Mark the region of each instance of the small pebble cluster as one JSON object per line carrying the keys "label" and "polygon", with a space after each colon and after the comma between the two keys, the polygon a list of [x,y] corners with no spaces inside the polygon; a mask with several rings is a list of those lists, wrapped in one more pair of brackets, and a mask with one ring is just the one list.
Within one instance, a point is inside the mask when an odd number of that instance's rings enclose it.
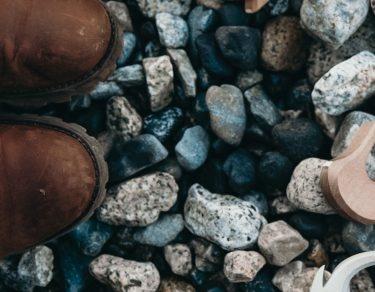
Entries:
{"label": "small pebble cluster", "polygon": [[[346,149],[360,126],[367,121],[375,121],[375,32],[374,0],[270,0],[264,8],[255,14],[245,15],[242,2],[219,0],[127,0],[105,2],[122,24],[124,47],[115,72],[88,94],[74,97],[69,104],[50,105],[31,112],[43,115],[52,115],[83,126],[101,142],[108,162],[110,177],[107,196],[93,217],[63,237],[0,261],[0,291],[45,291],[192,292],[196,291],[295,292],[308,291],[318,267],[326,265],[326,280],[338,264],[350,255],[375,249],[375,229],[340,217],[324,198],[319,182],[321,169]],[[375,270],[368,269],[355,276],[351,283],[351,292],[374,291]],[[375,147],[366,164],[369,177],[375,181]],[[19,109],[2,107],[2,112],[23,112]]]}

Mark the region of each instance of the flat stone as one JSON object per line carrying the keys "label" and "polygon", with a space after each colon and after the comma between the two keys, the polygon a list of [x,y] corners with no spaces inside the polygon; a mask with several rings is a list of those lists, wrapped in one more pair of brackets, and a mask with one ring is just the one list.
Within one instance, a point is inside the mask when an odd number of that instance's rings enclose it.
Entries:
{"label": "flat stone", "polygon": [[217,136],[229,144],[233,145],[237,145],[241,142],[246,126],[246,115],[244,102],[242,92],[235,86],[225,84],[220,86],[211,86],[206,93],[206,101],[210,116],[210,120],[211,128]]}
{"label": "flat stone", "polygon": [[163,12],[156,15],[156,26],[158,31],[159,37],[161,44],[169,48],[176,48],[183,47],[187,44],[188,38],[188,28],[187,24],[184,19],[178,16],[168,13]]}
{"label": "flat stone", "polygon": [[147,58],[143,59],[143,64],[146,75],[146,79],[148,87],[148,91],[150,96],[150,103],[152,111],[157,111],[167,106],[172,100],[172,96],[174,88],[173,83],[174,74],[173,73],[173,67],[169,57],[167,56],[161,56],[159,57],[151,58]]}
{"label": "flat stone", "polygon": [[96,86],[89,94],[90,98],[94,100],[105,100],[110,98],[114,96],[121,96],[123,95],[123,91],[121,87],[115,82],[98,82]]}
{"label": "flat stone", "polygon": [[308,247],[308,241],[303,238],[296,230],[282,220],[280,220],[265,225],[261,230],[258,240],[258,245],[261,252],[266,258],[268,263],[278,266],[283,266],[289,263],[295,258],[304,252]]}
{"label": "flat stone", "polygon": [[106,2],[106,5],[111,12],[116,16],[120,23],[124,31],[131,32],[133,31],[132,21],[130,16],[129,11],[125,3],[117,1],[110,1]]}
{"label": "flat stone", "polygon": [[186,226],[190,232],[213,242],[219,245],[226,250],[243,249],[252,247],[256,241],[262,224],[262,217],[258,212],[256,207],[250,203],[228,195],[220,195],[211,193],[198,184],[194,184],[190,189],[185,205],[184,210]]}
{"label": "flat stone", "polygon": [[171,268],[172,272],[177,275],[184,276],[188,275],[192,268],[192,255],[189,247],[185,244],[175,244],[171,245],[168,245],[164,247],[164,255],[167,262]]}
{"label": "flat stone", "polygon": [[240,72],[237,76],[235,84],[239,88],[243,91],[245,91],[257,84],[258,84],[263,81],[263,74],[259,72],[259,71],[255,69],[256,70],[244,71]]}
{"label": "flat stone", "polygon": [[166,173],[158,172],[132,179],[113,187],[108,190],[108,194],[103,203],[97,212],[99,220],[112,225],[141,226],[146,226],[153,223],[158,219],[161,212],[166,212],[173,206],[177,199],[178,186],[173,177]]}
{"label": "flat stone", "polygon": [[309,0],[303,2],[300,13],[301,17],[301,22],[304,28],[312,35],[322,40],[324,43],[332,48],[338,48],[358,29],[365,20],[369,9],[369,5],[367,0],[359,0],[354,2],[350,0],[343,0],[333,1],[327,0],[319,1]]}
{"label": "flat stone", "polygon": [[224,273],[230,282],[236,283],[247,282],[252,281],[256,275],[262,268],[266,263],[266,261],[262,255],[255,251],[239,251],[241,250],[228,253],[225,257],[224,262]]}
{"label": "flat stone", "polygon": [[181,166],[186,170],[191,171],[196,169],[203,165],[207,158],[210,143],[209,141],[209,137],[205,130],[200,126],[194,126],[194,127],[186,129],[181,140],[176,144],[175,149],[177,159]]}
{"label": "flat stone", "polygon": [[184,50],[180,49],[167,49],[167,52],[171,59],[177,70],[178,75],[183,87],[185,95],[188,97],[195,97],[197,92],[196,83],[197,75],[193,67],[187,54]]}
{"label": "flat stone", "polygon": [[134,233],[134,240],[142,244],[144,244],[158,247],[162,247],[173,241],[184,228],[184,222],[183,218],[181,214],[164,214],[159,220],[152,224],[144,228],[139,230]]}
{"label": "flat stone", "polygon": [[328,161],[316,158],[309,158],[302,161],[295,169],[286,191],[288,198],[297,208],[316,213],[324,214],[326,215],[335,213],[334,209],[329,205],[322,191],[320,184],[320,177],[322,169],[327,163]]}
{"label": "flat stone", "polygon": [[165,12],[180,16],[186,15],[190,11],[191,0],[166,0],[168,1],[162,0],[137,0],[138,5],[140,9],[145,16],[150,18],[154,18],[157,13]]}
{"label": "flat stone", "polygon": [[154,264],[150,262],[139,262],[122,259],[122,258],[110,255],[102,255],[90,262],[90,273],[99,281],[111,287],[114,291],[119,292],[128,291],[126,292],[149,291],[156,291],[160,283],[160,276],[158,271]]}
{"label": "flat stone", "polygon": [[108,78],[109,81],[113,81],[120,85],[124,87],[133,87],[143,85],[145,82],[145,77],[142,65],[136,64],[135,65],[131,65],[119,68]]}
{"label": "flat stone", "polygon": [[306,48],[307,38],[299,22],[299,18],[291,16],[280,16],[267,22],[263,32],[263,38],[261,55],[263,66],[267,69],[273,71],[298,71],[304,66],[307,58],[307,46]]}
{"label": "flat stone", "polygon": [[314,105],[330,115],[339,115],[345,112],[356,108],[372,96],[375,92],[375,55],[367,51],[364,51],[335,66],[331,69],[316,83],[312,94],[312,98]]}
{"label": "flat stone", "polygon": [[142,118],[128,101],[125,97],[118,96],[110,99],[107,103],[107,107],[106,111],[107,115],[107,125],[108,129],[123,139],[124,141],[129,140],[139,135],[142,129]]}

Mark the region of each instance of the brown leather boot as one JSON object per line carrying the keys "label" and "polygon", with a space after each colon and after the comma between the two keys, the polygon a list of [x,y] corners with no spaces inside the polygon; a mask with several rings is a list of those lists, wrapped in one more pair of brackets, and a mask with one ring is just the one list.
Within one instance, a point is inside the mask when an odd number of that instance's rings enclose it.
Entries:
{"label": "brown leather boot", "polygon": [[109,12],[101,1],[97,0],[0,0],[0,101],[17,105],[32,106],[40,106],[50,102],[66,101],[72,95],[89,91],[98,81],[103,80],[115,69],[115,62],[121,52],[121,31],[115,19]]}
{"label": "brown leather boot", "polygon": [[68,231],[83,220],[89,217],[100,204],[104,196],[106,183],[108,178],[108,172],[99,143],[93,138],[87,135],[82,127],[74,124],[67,124],[56,118],[31,116],[1,116],[0,122],[0,259],[7,255],[19,252],[25,249],[49,240]]}

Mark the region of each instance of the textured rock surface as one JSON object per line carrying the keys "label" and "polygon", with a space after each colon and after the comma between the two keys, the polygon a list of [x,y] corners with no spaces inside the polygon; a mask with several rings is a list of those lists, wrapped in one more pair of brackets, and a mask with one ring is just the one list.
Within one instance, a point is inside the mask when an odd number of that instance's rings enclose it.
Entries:
{"label": "textured rock surface", "polygon": [[317,107],[329,114],[334,115],[339,115],[345,112],[353,109],[360,105],[367,99],[371,97],[375,92],[375,55],[367,51],[364,51],[335,66],[316,83],[312,95],[312,99],[316,107]]}
{"label": "textured rock surface", "polygon": [[266,69],[274,71],[297,71],[303,67],[307,58],[307,50],[306,43],[308,41],[304,32],[300,26],[298,17],[283,16],[282,17],[278,17],[268,22],[263,32],[263,40],[262,44],[261,57],[263,65]]}
{"label": "textured rock surface", "polygon": [[181,214],[167,214],[162,216],[159,220],[143,229],[140,230],[134,233],[134,240],[140,243],[154,246],[158,247],[162,247],[166,245],[175,239],[180,232],[184,229],[184,222],[183,218]]}
{"label": "textured rock surface", "polygon": [[159,57],[151,58],[147,58],[143,59],[143,64],[145,71],[146,75],[146,79],[150,96],[150,103],[152,111],[157,111],[167,106],[171,101],[174,88],[173,83],[173,67],[170,60],[169,56],[161,56]]}
{"label": "textured rock surface", "polygon": [[166,0],[168,1],[162,0],[137,0],[138,5],[144,15],[151,18],[155,17],[156,13],[165,12],[170,13],[176,15],[185,15],[189,12],[191,0]]}
{"label": "textured rock surface", "polygon": [[128,8],[127,7],[125,3],[117,1],[107,1],[106,4],[108,8],[117,18],[125,31],[132,32],[133,28],[131,19]]}
{"label": "textured rock surface", "polygon": [[133,65],[131,65],[119,68],[110,76],[108,80],[113,81],[119,84],[124,87],[130,87],[142,85],[145,83],[145,78],[143,68],[141,65],[137,64]]}
{"label": "textured rock surface", "polygon": [[241,89],[243,91],[245,91],[250,88],[259,83],[263,80],[263,74],[261,73],[257,70],[252,70],[250,71],[245,71],[241,72],[237,75],[236,82],[237,87]]}
{"label": "textured rock surface", "polygon": [[158,291],[161,292],[194,292],[196,291],[194,287],[191,285],[185,282],[171,278],[173,279],[163,279],[160,284]]}
{"label": "textured rock surface", "polygon": [[261,252],[265,257],[270,264],[278,266],[284,266],[290,262],[299,255],[305,251],[308,247],[308,241],[303,238],[298,232],[282,220],[280,220],[265,225],[262,229],[259,235],[258,241],[258,245]]}
{"label": "textured rock surface", "polygon": [[125,141],[139,135],[142,129],[142,119],[135,109],[132,106],[125,97],[112,97],[107,103],[107,125],[110,130],[119,136]]}
{"label": "textured rock surface", "polygon": [[334,213],[334,209],[329,205],[320,187],[320,177],[323,166],[329,161],[316,158],[308,158],[300,163],[295,169],[290,182],[287,188],[287,194],[288,198],[297,208],[316,213],[325,214],[330,214]]}
{"label": "textured rock surface", "polygon": [[252,247],[257,239],[262,223],[262,219],[255,206],[248,202],[243,201],[232,196],[213,194],[206,190],[197,183],[190,188],[188,197],[185,204],[184,210],[186,226],[191,232],[197,235],[219,244],[224,250],[229,250]]}
{"label": "textured rock surface", "polygon": [[186,129],[181,140],[177,144],[175,148],[176,156],[178,161],[183,168],[189,171],[195,170],[196,169],[203,165],[207,157],[209,148],[209,139],[208,135],[204,129],[200,126],[196,126],[191,128]]}
{"label": "textured rock surface", "polygon": [[234,251],[229,253],[225,256],[224,263],[224,273],[228,280],[235,283],[246,282],[252,281],[256,275],[262,268],[266,263],[266,261],[262,255],[257,252],[253,251]]}
{"label": "textured rock surface", "polygon": [[178,187],[174,179],[170,174],[158,172],[158,173],[151,174],[132,179],[117,186],[110,188],[107,196],[104,202],[98,211],[98,218],[105,223],[116,225],[139,226],[145,226],[154,222],[158,219],[160,212],[169,210],[174,204],[177,198]]}
{"label": "textured rock surface", "polygon": [[312,0],[308,0],[303,2],[301,9],[301,21],[304,28],[310,33],[324,42],[329,46],[333,48],[338,48],[359,28],[364,21],[367,15],[369,7],[367,0],[359,0],[355,1],[345,0],[332,1],[328,0],[316,1]]}
{"label": "textured rock surface", "polygon": [[158,271],[153,263],[149,262],[142,263],[123,259],[122,258],[109,255],[101,255],[101,256],[92,261],[90,265],[90,272],[99,281],[110,286],[114,291],[118,292],[129,291],[127,292],[148,291],[156,291],[160,282],[160,276]]}
{"label": "textured rock surface", "polygon": [[246,116],[244,102],[242,92],[237,88],[231,85],[221,85],[220,87],[216,86],[213,86],[209,88],[206,94],[206,102],[209,110],[211,127],[217,136],[229,144],[236,145],[241,142],[245,130],[246,122]]}
{"label": "textured rock surface", "polygon": [[185,46],[187,42],[188,38],[188,28],[187,24],[184,19],[178,16],[168,13],[160,13],[156,15],[156,24],[161,44],[169,48],[177,48]]}
{"label": "textured rock surface", "polygon": [[176,274],[181,276],[185,276],[188,275],[193,266],[192,263],[192,257],[190,249],[186,244],[175,244],[171,245],[168,245],[164,247],[164,255],[167,262],[171,268],[172,272]]}
{"label": "textured rock surface", "polygon": [[353,254],[375,250],[375,238],[374,225],[364,225],[359,223],[351,222],[347,222],[342,230],[342,241],[345,248],[350,254]]}

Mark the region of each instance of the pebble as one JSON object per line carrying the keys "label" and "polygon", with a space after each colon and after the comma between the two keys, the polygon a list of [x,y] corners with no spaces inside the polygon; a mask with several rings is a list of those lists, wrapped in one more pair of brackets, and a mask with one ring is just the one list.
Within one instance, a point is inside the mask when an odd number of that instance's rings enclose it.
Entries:
{"label": "pebble", "polygon": [[178,280],[173,278],[169,279],[162,279],[161,283],[159,287],[158,292],[194,292],[196,291],[195,288],[191,285],[183,281]]}
{"label": "pebble", "polygon": [[317,123],[321,126],[323,131],[329,138],[334,139],[338,130],[339,125],[340,121],[340,116],[334,116],[330,115],[323,111],[319,108],[315,107],[314,109],[315,119]]}
{"label": "pebble", "polygon": [[188,16],[189,36],[189,48],[193,61],[197,63],[198,57],[198,51],[196,43],[196,39],[202,34],[211,30],[216,26],[217,20],[217,15],[214,10],[205,8],[204,6],[195,6],[191,11]]}
{"label": "pebble", "polygon": [[261,57],[263,65],[266,69],[273,71],[298,71],[305,65],[307,57],[307,48],[306,44],[308,40],[299,22],[299,18],[291,16],[281,16],[267,22],[263,32],[263,39],[261,53]]}
{"label": "pebble", "polygon": [[166,12],[175,15],[182,16],[187,14],[190,10],[191,0],[166,0],[168,1],[162,0],[137,0],[138,5],[143,14],[147,17],[151,18],[155,17],[157,13]]}
{"label": "pebble", "polygon": [[158,271],[154,264],[150,262],[139,262],[128,260],[118,257],[104,254],[93,260],[90,264],[90,273],[99,281],[111,287],[114,291],[119,292],[128,291],[126,292],[149,291],[156,291],[160,283],[160,276]]}
{"label": "pebble", "polygon": [[255,206],[250,203],[228,195],[220,195],[211,193],[198,184],[196,184],[191,187],[184,207],[185,221],[186,226],[190,232],[213,242],[221,246],[224,250],[244,249],[252,247],[256,241],[262,224],[262,219]]}
{"label": "pebble", "polygon": [[196,0],[196,1],[198,5],[202,5],[208,8],[211,8],[216,10],[221,8],[222,6],[225,2],[225,0]]}
{"label": "pebble", "polygon": [[109,240],[113,233],[112,227],[98,221],[94,219],[89,220],[84,222],[77,226],[70,234],[76,244],[80,250],[84,255],[91,256],[97,256],[101,251],[106,242]]}
{"label": "pebble", "polygon": [[223,169],[227,177],[230,186],[232,190],[238,193],[246,193],[255,185],[256,181],[256,163],[253,155],[246,150],[240,148],[232,153],[228,156],[224,163]]}
{"label": "pebble", "polygon": [[289,6],[289,0],[270,0],[267,4],[268,7],[271,15],[274,16],[278,16],[284,13],[288,10]]}
{"label": "pebble", "polygon": [[271,213],[278,215],[282,215],[295,212],[297,209],[295,205],[290,202],[286,196],[281,196],[277,197],[270,202],[270,205]]}
{"label": "pebble", "polygon": [[178,75],[183,87],[185,95],[188,97],[195,97],[197,92],[196,83],[197,79],[197,75],[193,67],[187,54],[185,50],[179,49],[168,49],[167,52],[171,59],[177,70]]}
{"label": "pebble", "polygon": [[308,247],[308,241],[303,238],[297,231],[285,222],[280,220],[265,225],[261,230],[258,240],[258,245],[261,252],[266,258],[268,263],[278,266],[283,266],[289,263],[295,258],[304,252]]}
{"label": "pebble", "polygon": [[143,85],[145,82],[145,78],[143,68],[141,65],[137,64],[133,65],[131,65],[119,68],[109,77],[108,81],[113,81],[122,86],[123,87],[127,87],[125,88]]}
{"label": "pebble", "polygon": [[211,86],[206,93],[206,103],[209,111],[211,128],[216,135],[227,143],[233,145],[237,145],[241,142],[246,126],[246,115],[244,102],[242,92],[235,86],[225,84],[220,86]]}
{"label": "pebble", "polygon": [[220,24],[223,26],[247,26],[249,23],[249,17],[245,12],[242,6],[235,3],[229,3],[227,2],[217,11],[220,17]]}
{"label": "pebble", "polygon": [[54,256],[52,250],[46,246],[37,246],[25,252],[22,256],[18,264],[18,274],[21,279],[29,283],[30,287],[38,286],[39,287],[46,287],[51,281],[53,276],[54,260]]}
{"label": "pebble", "polygon": [[172,96],[174,88],[173,83],[173,77],[174,77],[172,64],[168,56],[162,56],[158,57],[152,58],[147,58],[143,59],[143,64],[146,75],[146,79],[148,87],[148,91],[150,96],[150,102],[151,110],[155,112],[169,105],[172,100]]}
{"label": "pebble", "polygon": [[170,266],[173,273],[177,275],[184,276],[188,275],[192,268],[192,255],[189,247],[185,244],[175,244],[171,245],[168,245],[164,247],[164,253],[165,259]]}
{"label": "pebble", "polygon": [[89,97],[93,100],[105,100],[113,96],[122,96],[124,93],[121,87],[115,82],[110,81],[112,82],[98,82],[95,88],[89,93]]}
{"label": "pebble", "polygon": [[125,3],[117,1],[109,1],[105,3],[110,12],[114,14],[116,16],[124,31],[131,32],[133,31],[133,27],[129,11]]}
{"label": "pebble", "polygon": [[261,85],[256,85],[246,91],[245,91],[244,95],[249,104],[250,112],[259,126],[268,131],[277,124],[280,123],[282,118],[279,111],[275,105],[263,89]]}
{"label": "pebble", "polygon": [[334,66],[363,51],[375,52],[375,31],[373,28],[375,25],[375,18],[370,16],[355,34],[354,34],[339,48],[335,50],[326,47],[322,42],[317,41],[311,44],[307,66],[307,71],[310,83],[314,84],[326,73]]}
{"label": "pebble", "polygon": [[173,206],[177,199],[178,186],[174,178],[169,174],[160,172],[156,172],[126,181],[116,186],[112,187],[108,190],[108,194],[100,208],[98,209],[97,214],[100,221],[113,225],[140,226],[146,226],[153,223],[158,219],[161,212],[166,212]]}
{"label": "pebble", "polygon": [[258,84],[263,81],[263,74],[259,72],[259,71],[255,69],[256,70],[243,71],[238,74],[236,80],[235,85],[243,91],[245,91]]}
{"label": "pebble", "polygon": [[3,284],[9,288],[12,288],[4,291],[10,290],[13,291],[11,289],[18,291],[27,291],[27,292],[31,291],[34,287],[26,280],[20,277],[17,270],[17,266],[18,262],[16,258],[14,257],[8,257],[8,258],[0,260],[0,277],[2,284]]}
{"label": "pebble", "polygon": [[375,250],[375,234],[374,225],[364,225],[359,223],[353,222],[347,222],[342,230],[342,242],[345,250],[351,254],[355,254],[363,252],[371,251]]}
{"label": "pebble", "polygon": [[261,192],[252,190],[253,191],[249,191],[249,192],[240,198],[243,199],[243,200],[251,203],[256,206],[258,210],[261,215],[266,216],[268,213],[268,205],[267,198],[265,194]]}
{"label": "pebble", "polygon": [[120,137],[125,141],[129,140],[139,135],[142,129],[142,118],[133,107],[125,97],[120,96],[116,96],[111,98],[107,103],[106,114],[107,112],[107,125],[108,129]]}
{"label": "pebble", "polygon": [[187,24],[184,19],[178,16],[168,13],[163,12],[156,15],[156,25],[159,36],[160,41],[162,45],[168,48],[176,48],[183,47],[187,44],[188,38],[188,28]]}
{"label": "pebble", "polygon": [[309,33],[323,41],[328,46],[334,49],[338,48],[354,33],[355,33],[365,20],[369,9],[369,5],[367,0],[358,0],[354,2],[350,0],[341,0],[335,1],[325,0],[317,2],[313,0],[308,0],[303,2],[300,13],[301,17],[301,22],[303,26]]}
{"label": "pebble", "polygon": [[261,35],[259,29],[252,28],[245,26],[222,26],[216,30],[215,36],[221,52],[226,60],[232,65],[242,70],[253,70],[257,67],[258,61],[258,57],[260,49],[261,43]]}
{"label": "pebble", "polygon": [[245,251],[239,250],[228,253],[225,257],[224,262],[224,273],[230,282],[236,283],[247,282],[252,281],[256,275],[262,268],[266,263],[266,261],[262,255],[255,251]]}
{"label": "pebble", "polygon": [[322,191],[320,184],[320,177],[322,169],[327,163],[328,161],[316,158],[309,158],[302,161],[295,169],[286,191],[288,198],[296,207],[310,212],[328,215],[335,213],[333,208],[328,203]]}
{"label": "pebble", "polygon": [[374,292],[375,290],[375,286],[369,273],[367,270],[361,270],[358,274],[353,277],[350,283],[350,291],[353,292],[359,292],[363,291]]}
{"label": "pebble", "polygon": [[223,254],[222,250],[216,245],[201,238],[194,238],[190,243],[194,253],[194,262],[195,266],[199,271],[206,272],[215,272],[219,271],[222,267],[223,261]]}
{"label": "pebble", "polygon": [[281,153],[285,155],[293,162],[299,162],[310,157],[318,156],[323,144],[323,134],[319,126],[312,121],[304,118],[299,118],[295,119],[288,119],[277,125],[272,129],[272,136]]}
{"label": "pebble", "polygon": [[205,33],[199,35],[196,39],[196,45],[201,64],[206,69],[208,73],[218,78],[231,78],[234,74],[234,69],[224,60],[218,47],[216,43],[214,35],[209,33]]}
{"label": "pebble", "polygon": [[181,214],[165,214],[159,218],[156,222],[144,228],[139,230],[134,233],[134,240],[142,244],[144,244],[158,247],[162,247],[173,241],[184,228],[184,222],[183,218]]}
{"label": "pebble", "polygon": [[144,118],[144,123],[143,132],[145,133],[154,135],[160,142],[164,143],[169,142],[179,129],[183,122],[183,113],[181,109],[177,107],[171,107],[173,108],[168,108],[161,111],[157,113],[149,115]]}
{"label": "pebble", "polygon": [[281,189],[285,188],[289,182],[291,175],[293,171],[293,166],[290,160],[285,156],[278,152],[267,152],[262,155],[258,165],[258,174],[259,178],[263,184],[268,185],[274,188]]}
{"label": "pebble", "polygon": [[146,168],[150,167],[163,160],[168,156],[168,152],[155,136],[148,134],[144,134],[124,143],[117,144],[113,147],[108,155],[107,162],[108,164],[111,181],[116,182],[122,181]]}
{"label": "pebble", "polygon": [[323,111],[331,115],[337,116],[345,112],[356,108],[372,96],[375,92],[375,55],[367,51],[364,51],[335,66],[331,69],[316,83],[312,94],[312,98],[314,105]]}
{"label": "pebble", "polygon": [[122,52],[120,56],[117,60],[117,64],[119,68],[126,65],[130,60],[135,50],[137,42],[137,39],[134,33],[129,32],[125,32],[123,35],[123,45]]}
{"label": "pebble", "polygon": [[198,168],[203,165],[207,158],[210,143],[209,141],[209,137],[205,130],[200,126],[194,126],[194,127],[186,129],[180,141],[176,145],[175,150],[177,159],[179,163],[184,169],[188,171],[192,171]]}

